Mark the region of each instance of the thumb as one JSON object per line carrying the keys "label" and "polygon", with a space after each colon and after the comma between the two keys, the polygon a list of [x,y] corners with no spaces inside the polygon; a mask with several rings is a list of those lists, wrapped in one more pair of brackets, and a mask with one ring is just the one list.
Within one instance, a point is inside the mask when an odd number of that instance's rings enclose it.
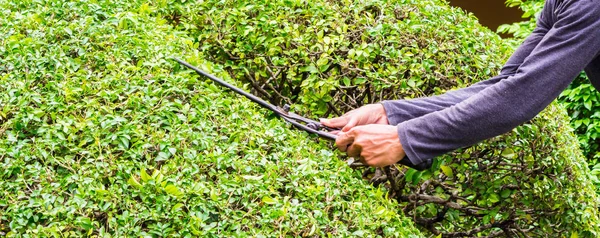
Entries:
{"label": "thumb", "polygon": [[345,126],[348,122],[348,117],[336,117],[338,118],[326,119],[322,118],[320,119],[320,123],[328,127],[333,128],[340,128]]}

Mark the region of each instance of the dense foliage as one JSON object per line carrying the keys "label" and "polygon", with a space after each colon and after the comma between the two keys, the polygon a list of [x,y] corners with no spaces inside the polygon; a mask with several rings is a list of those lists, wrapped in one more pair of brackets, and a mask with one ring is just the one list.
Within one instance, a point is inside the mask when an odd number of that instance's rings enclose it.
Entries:
{"label": "dense foliage", "polygon": [[[492,32],[473,27],[475,20],[464,15],[460,10],[427,1],[344,1],[206,1],[186,8],[173,13],[174,18],[181,22],[180,26],[193,32],[199,43],[199,48],[208,58],[225,66],[232,76],[250,83],[259,94],[276,102],[298,103],[305,106],[317,115],[339,114],[358,105],[380,101],[386,98],[416,97],[431,94],[454,86],[467,84],[486,75],[494,74],[500,66],[502,55],[485,53],[486,51],[504,52],[497,36]],[[456,38],[457,34],[476,37]],[[300,104],[296,109],[302,110]]]}
{"label": "dense foliage", "polygon": [[[571,124],[575,129],[579,139],[581,147],[588,160],[592,164],[597,164],[600,157],[600,92],[591,85],[585,74],[581,74],[559,98],[562,105],[566,107],[571,118]],[[498,29],[500,32],[511,33],[516,37],[516,42],[520,41],[530,33],[535,28],[536,18],[543,6],[544,0],[508,0],[507,5],[513,7],[518,7],[524,11],[524,18],[532,17],[526,21],[510,24],[503,25]],[[597,171],[600,173],[600,166]]]}
{"label": "dense foliage", "polygon": [[[198,51],[207,58],[222,65],[231,76],[252,85],[255,91],[275,102],[297,102],[295,109],[321,116],[341,113],[351,108],[383,99],[406,98],[435,94],[456,87],[462,87],[496,74],[512,48],[492,32],[482,27],[471,17],[436,0],[354,1],[228,1],[207,0],[200,2],[184,2],[163,10],[165,16],[175,26],[190,33],[197,39]],[[439,158],[432,169],[422,172],[399,167],[383,170],[366,170],[364,175],[377,185],[386,185],[390,198],[398,202],[402,210],[427,232],[449,236],[543,236],[549,234],[594,237],[599,235],[598,202],[586,163],[576,143],[563,107],[554,104],[530,122],[503,136],[489,140],[476,146]]]}
{"label": "dense foliage", "polygon": [[360,175],[346,166],[324,145],[316,143],[305,134],[289,130],[287,125],[278,120],[265,120],[265,112],[246,100],[202,80],[168,60],[168,55],[185,56],[191,62],[218,73],[222,66],[205,63],[195,52],[191,38],[184,32],[176,31],[157,12],[168,3],[145,3],[141,1],[62,1],[25,0],[21,1],[0,1],[0,154],[0,236],[17,237],[178,237],[364,236],[419,236],[411,222],[398,212],[394,203],[384,198],[385,193],[360,179]]}

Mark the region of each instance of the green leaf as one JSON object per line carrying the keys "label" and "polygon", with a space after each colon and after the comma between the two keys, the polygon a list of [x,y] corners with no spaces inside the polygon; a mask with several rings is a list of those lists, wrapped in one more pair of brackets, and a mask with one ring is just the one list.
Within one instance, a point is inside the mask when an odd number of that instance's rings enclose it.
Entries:
{"label": "green leaf", "polygon": [[508,189],[506,189],[501,192],[501,197],[503,198],[507,198],[511,195],[512,191]]}
{"label": "green leaf", "polygon": [[421,177],[423,173],[422,171],[418,171],[414,173],[412,177],[412,184],[414,185],[418,184],[421,180]]}
{"label": "green leaf", "polygon": [[494,203],[498,202],[499,200],[499,198],[497,194],[490,194],[489,198],[488,199],[489,202]]}
{"label": "green leaf", "polygon": [[175,212],[181,209],[184,205],[185,204],[179,203],[176,204],[172,207],[171,212]]}
{"label": "green leaf", "polygon": [[128,184],[138,189],[142,188],[142,185],[132,176],[127,180]]}
{"label": "green leaf", "polygon": [[503,150],[501,154],[503,157],[511,159],[516,157],[514,156],[516,156],[514,152],[511,148],[507,148]]}
{"label": "green leaf", "polygon": [[448,177],[452,177],[454,176],[453,171],[451,167],[445,165],[441,165],[440,168],[441,168],[443,173]]}
{"label": "green leaf", "polygon": [[94,227],[91,219],[86,217],[78,217],[77,220],[76,224],[85,230],[93,229]]}
{"label": "green leaf", "polygon": [[268,196],[264,196],[262,199],[263,202],[267,204],[273,204],[277,203],[277,200],[272,198]]}
{"label": "green leaf", "polygon": [[351,82],[349,78],[345,77],[344,76],[343,81],[344,86],[350,86],[351,84]]}
{"label": "green leaf", "polygon": [[354,84],[356,85],[360,85],[366,82],[367,80],[367,79],[362,77],[358,77],[354,79]]}
{"label": "green leaf", "polygon": [[413,178],[414,174],[418,172],[417,170],[411,168],[407,170],[404,177],[406,182],[412,182],[413,180]]}
{"label": "green leaf", "polygon": [[312,65],[310,65],[306,67],[301,71],[305,72],[310,72],[312,74],[318,73],[319,72],[316,66],[311,64]]}
{"label": "green leaf", "polygon": [[125,149],[129,148],[129,139],[128,139],[124,137],[120,137],[119,139],[120,139],[121,144]]}
{"label": "green leaf", "polygon": [[377,208],[374,214],[377,215],[381,215],[385,213],[386,212],[386,208],[382,206],[381,206],[377,207]]}
{"label": "green leaf", "polygon": [[172,185],[167,185],[164,189],[167,193],[176,197],[179,197],[183,195],[183,194],[176,186]]}
{"label": "green leaf", "polygon": [[216,190],[212,189],[211,189],[210,193],[210,197],[213,201],[217,201],[219,198],[219,196]]}
{"label": "green leaf", "polygon": [[355,54],[356,56],[356,51],[354,49],[350,49],[348,52],[348,57],[350,58],[354,58]]}
{"label": "green leaf", "polygon": [[152,179],[151,176],[150,176],[146,173],[145,169],[141,169],[140,174],[141,180],[144,182],[146,182]]}

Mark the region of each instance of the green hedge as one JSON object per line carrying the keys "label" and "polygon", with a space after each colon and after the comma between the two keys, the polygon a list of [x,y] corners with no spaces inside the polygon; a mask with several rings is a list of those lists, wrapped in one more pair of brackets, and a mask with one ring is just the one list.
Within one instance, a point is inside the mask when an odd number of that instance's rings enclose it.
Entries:
{"label": "green hedge", "polygon": [[[206,0],[201,2],[187,2],[172,5],[161,12],[172,24],[194,36],[200,53],[206,58],[222,65],[229,74],[251,85],[257,93],[277,103],[289,102],[296,103],[295,109],[321,116],[341,113],[351,108],[385,99],[409,98],[438,93],[494,76],[512,50],[512,46],[459,10],[451,8],[444,2],[436,0],[352,1],[228,1]],[[598,199],[590,180],[590,172],[574,138],[563,107],[553,104],[533,120],[505,135],[439,158],[431,169],[423,172],[397,167],[388,171],[366,170],[363,174],[374,183],[388,188],[390,198],[398,202],[401,209],[428,233],[449,236],[542,236],[553,234],[593,237],[599,235]]]}
{"label": "green hedge", "polygon": [[164,6],[140,1],[58,1],[24,0],[0,2],[0,127],[0,236],[33,237],[208,237],[335,236],[397,237],[420,236],[410,221],[398,212],[383,190],[377,189],[360,179],[360,174],[348,168],[323,144],[318,144],[304,133],[293,131],[283,121],[265,119],[266,112],[248,101],[207,82],[189,71],[184,71],[166,57],[178,55],[221,75],[221,66],[209,64],[198,58],[191,38],[184,32],[174,30],[157,12]]}
{"label": "green hedge", "polygon": [[[307,109],[318,115],[339,114],[358,105],[380,101],[386,98],[416,97],[436,93],[454,86],[470,83],[484,76],[495,73],[500,66],[501,55],[488,53],[506,50],[497,35],[481,28],[474,28],[475,20],[464,15],[461,11],[430,1],[370,1],[358,2],[346,1],[206,1],[193,5],[183,5],[170,14],[182,22],[173,22],[194,34],[206,58],[226,66],[231,75],[250,83],[259,95],[278,103],[298,103],[297,110]],[[457,38],[456,35],[477,36]]]}

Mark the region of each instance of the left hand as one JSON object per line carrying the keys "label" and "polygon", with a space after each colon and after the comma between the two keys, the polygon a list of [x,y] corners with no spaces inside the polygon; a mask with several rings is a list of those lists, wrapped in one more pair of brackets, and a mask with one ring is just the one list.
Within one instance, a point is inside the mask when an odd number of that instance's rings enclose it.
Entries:
{"label": "left hand", "polygon": [[369,125],[357,126],[346,132],[340,132],[336,141],[336,144],[339,150],[347,153],[351,157],[359,158],[364,163],[370,166],[377,167],[382,167],[396,163],[406,156],[399,139],[396,126],[373,124]]}

